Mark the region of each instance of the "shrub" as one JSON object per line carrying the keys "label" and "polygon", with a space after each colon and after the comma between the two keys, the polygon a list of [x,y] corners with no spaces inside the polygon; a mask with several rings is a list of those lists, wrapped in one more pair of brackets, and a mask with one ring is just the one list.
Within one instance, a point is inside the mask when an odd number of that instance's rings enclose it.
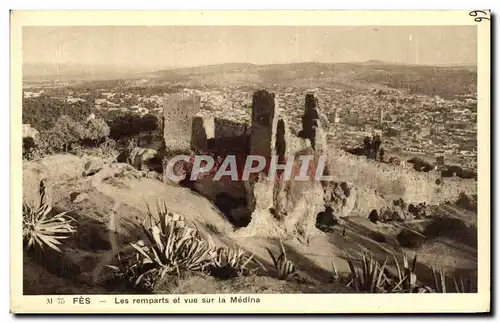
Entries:
{"label": "shrub", "polygon": [[150,222],[150,226],[146,227],[143,223],[138,225],[146,237],[145,241],[140,241],[131,244],[135,251],[136,255],[136,261],[131,264],[132,268],[138,268],[134,271],[139,274],[135,282],[136,286],[144,280],[151,281],[150,285],[154,285],[157,280],[161,279],[168,274],[175,274],[179,275],[184,271],[198,271],[203,272],[207,270],[216,256],[216,250],[212,242],[201,238],[197,229],[189,226],[180,215],[175,215],[167,211],[166,205],[157,203],[159,221],[153,221],[153,215],[148,205],[148,215]]}
{"label": "shrub", "polygon": [[217,256],[211,266],[210,273],[214,276],[225,279],[234,277],[251,275],[255,272],[257,268],[252,269],[247,266],[251,263],[255,263],[254,256],[253,254],[248,256],[246,252],[240,248],[237,249],[233,248],[228,248],[222,247],[217,250]]}
{"label": "shrub", "polygon": [[386,277],[384,273],[387,261],[387,258],[382,266],[370,255],[363,253],[361,261],[362,267],[361,271],[356,269],[351,258],[347,255],[350,272],[350,281],[347,286],[355,289],[356,291],[370,293],[381,293],[385,292]]}
{"label": "shrub", "polygon": [[110,129],[107,123],[101,117],[96,119],[92,119],[88,121],[85,125],[85,127],[83,135],[82,140],[92,143],[93,146],[95,146],[99,143],[104,141],[108,137],[110,133]]}
{"label": "shrub", "polygon": [[46,245],[50,248],[56,251],[61,252],[58,246],[61,244],[60,240],[70,237],[75,231],[74,227],[71,224],[72,218],[66,215],[68,212],[64,212],[51,216],[52,207],[44,201],[46,190],[43,180],[40,184],[41,201],[39,207],[33,207],[27,203],[23,203],[23,239],[27,245],[27,249],[35,246],[41,249]]}
{"label": "shrub", "polygon": [[281,253],[279,257],[275,257],[273,253],[266,247],[267,250],[272,259],[274,266],[276,270],[278,279],[282,280],[286,280],[295,276],[296,276],[296,268],[294,264],[287,259],[285,248],[280,238]]}
{"label": "shrub", "polygon": [[445,273],[443,269],[437,270],[432,268],[434,279],[434,288],[435,292],[440,293],[474,293],[477,289],[475,280],[471,278],[468,279],[464,282],[463,278],[460,275],[458,282],[455,276],[452,278],[453,284],[453,289],[449,287],[448,278]]}
{"label": "shrub", "polygon": [[426,287],[421,287],[417,285],[416,267],[417,261],[417,253],[414,257],[410,266],[406,252],[403,252],[403,263],[401,266],[394,253],[393,256],[396,264],[397,272],[397,284],[388,288],[392,292],[412,293],[417,292],[424,292]]}

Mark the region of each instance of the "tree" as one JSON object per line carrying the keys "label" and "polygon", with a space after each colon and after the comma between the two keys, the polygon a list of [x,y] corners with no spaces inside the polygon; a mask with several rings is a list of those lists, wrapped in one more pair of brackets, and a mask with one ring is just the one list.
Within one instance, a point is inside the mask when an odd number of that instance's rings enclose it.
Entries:
{"label": "tree", "polygon": [[147,114],[142,117],[141,130],[144,131],[150,132],[150,133],[158,129],[159,125],[159,120],[157,116],[153,114]]}
{"label": "tree", "polygon": [[58,120],[56,124],[52,130],[49,130],[50,134],[47,138],[53,143],[55,148],[61,149],[66,152],[70,150],[71,144],[77,143],[84,139],[86,134],[85,127],[80,123],[74,121],[70,116],[62,115]]}
{"label": "tree", "polygon": [[97,118],[95,119],[89,120],[86,124],[84,140],[90,141],[91,143],[96,144],[100,143],[108,137],[110,133],[110,128],[106,122],[101,118]]}
{"label": "tree", "polygon": [[40,136],[40,145],[43,150],[51,153],[63,151],[68,145],[68,144],[63,133],[61,133],[58,129],[54,129],[43,131]]}
{"label": "tree", "polygon": [[112,121],[110,125],[110,135],[113,139],[118,140],[124,137],[128,137],[136,135],[141,131],[142,120],[141,116],[129,113],[124,115],[118,116],[114,119]]}

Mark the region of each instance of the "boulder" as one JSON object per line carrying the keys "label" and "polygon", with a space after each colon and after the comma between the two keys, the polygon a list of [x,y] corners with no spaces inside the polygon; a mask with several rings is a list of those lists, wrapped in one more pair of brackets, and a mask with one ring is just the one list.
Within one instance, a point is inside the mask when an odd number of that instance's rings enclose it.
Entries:
{"label": "boulder", "polygon": [[82,174],[83,177],[92,175],[96,173],[104,167],[104,161],[103,159],[95,158],[89,158],[85,160],[83,168],[84,168]]}
{"label": "boulder", "polygon": [[[75,155],[63,154],[46,157],[42,159],[31,161],[24,161],[22,166],[23,168],[23,200],[31,204],[38,205],[40,201],[40,193],[39,191],[40,183],[43,179],[47,188],[47,195],[49,195],[53,186],[66,181],[76,179],[91,173],[103,167],[104,162],[95,157],[87,157],[81,158]],[[45,197],[50,200],[49,196]]]}
{"label": "boulder", "polygon": [[316,221],[316,227],[321,230],[325,232],[331,231],[333,226],[337,225],[338,224],[338,220],[334,215],[332,210],[331,207],[326,207],[325,210],[318,213]]}
{"label": "boulder", "polygon": [[393,220],[393,210],[388,207],[384,207],[379,210],[379,219],[384,222]]}
{"label": "boulder", "polygon": [[130,150],[125,150],[120,153],[116,160],[120,163],[127,163],[132,166],[138,170],[145,171],[149,171],[153,166],[150,162],[158,156],[158,151],[149,148],[136,147]]}
{"label": "boulder", "polygon": [[425,241],[425,236],[413,230],[407,229],[408,228],[403,228],[396,238],[400,246],[407,248],[417,248],[421,246]]}
{"label": "boulder", "polygon": [[89,199],[89,195],[88,194],[83,192],[84,193],[78,193],[76,192],[71,194],[71,199],[73,203],[80,203],[84,201]]}
{"label": "boulder", "polygon": [[477,212],[477,194],[472,195],[468,195],[463,192],[461,192],[456,202],[456,205],[465,209],[473,212]]}
{"label": "boulder", "polygon": [[403,199],[393,200],[393,213],[392,220],[404,221],[413,219],[414,215],[408,211],[408,205],[405,203]]}
{"label": "boulder", "polygon": [[354,209],[356,205],[356,201],[357,189],[353,184],[345,182],[330,182],[324,190],[324,204],[332,209],[334,215],[338,217],[344,217],[349,215]]}

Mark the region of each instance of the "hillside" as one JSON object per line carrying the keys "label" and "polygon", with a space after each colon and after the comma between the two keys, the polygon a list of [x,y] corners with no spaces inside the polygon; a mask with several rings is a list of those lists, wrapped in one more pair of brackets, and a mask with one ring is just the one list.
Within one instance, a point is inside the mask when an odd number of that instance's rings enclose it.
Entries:
{"label": "hillside", "polygon": [[23,65],[23,79],[28,82],[61,80],[108,79],[121,79],[128,80],[145,79],[152,83],[166,83],[194,87],[225,87],[246,85],[256,87],[263,87],[276,84],[287,86],[303,88],[328,87],[338,88],[381,87],[400,89],[431,96],[438,95],[447,99],[470,94],[476,92],[476,66],[432,66],[395,64],[378,61],[369,61],[362,63],[318,63],[310,62],[286,64],[259,65],[246,63],[233,63],[195,67],[167,69],[156,71],[139,71],[135,68],[120,69],[106,66],[96,66],[91,69],[81,66],[63,65],[59,66],[28,64]]}
{"label": "hillside", "polygon": [[[76,233],[61,246],[62,254],[47,249],[41,259],[39,254],[25,251],[24,264],[24,294],[71,294],[134,293],[141,292],[114,274],[106,265],[116,264],[116,255],[132,250],[129,243],[143,238],[136,224],[147,218],[149,204],[156,214],[155,204],[160,200],[165,202],[170,212],[183,215],[188,223],[193,223],[204,237],[209,237],[217,246],[240,247],[250,253],[264,270],[256,275],[219,279],[211,277],[169,277],[164,284],[156,287],[154,293],[351,293],[357,291],[345,286],[349,270],[348,257],[359,258],[359,252],[369,252],[380,262],[393,253],[387,264],[388,275],[396,272],[396,260],[401,261],[404,252],[411,256],[418,254],[417,279],[427,285],[433,285],[432,268],[443,268],[447,273],[464,277],[474,276],[477,269],[477,226],[475,213],[452,204],[435,206],[430,217],[398,223],[373,223],[364,216],[352,215],[323,233],[319,229],[307,244],[293,238],[284,239],[283,243],[287,251],[287,258],[295,264],[300,279],[279,279],[266,248],[279,253],[280,243],[277,239],[264,236],[247,236],[244,229],[233,226],[210,201],[188,189],[175,185],[166,185],[160,181],[145,176],[128,165],[100,159],[67,155],[56,155],[40,160],[23,163],[23,193],[25,202],[40,200],[36,187],[40,179],[46,178],[49,190],[48,198],[57,212],[67,211],[76,222]],[[332,274],[341,277],[332,281]],[[332,273],[332,260],[336,270]]]}
{"label": "hillside", "polygon": [[191,86],[229,86],[234,84],[245,85],[259,85],[263,86],[277,84],[284,86],[304,87],[308,88],[319,87],[372,87],[378,85],[392,88],[408,90],[414,93],[419,93],[432,96],[438,95],[444,98],[451,98],[455,96],[466,95],[476,91],[476,67],[445,66],[436,66],[407,65],[386,63],[378,61],[370,61],[365,63],[303,63],[264,65],[242,64],[228,64],[188,68],[163,70],[152,74],[153,78],[159,79],[164,81],[181,83]]}

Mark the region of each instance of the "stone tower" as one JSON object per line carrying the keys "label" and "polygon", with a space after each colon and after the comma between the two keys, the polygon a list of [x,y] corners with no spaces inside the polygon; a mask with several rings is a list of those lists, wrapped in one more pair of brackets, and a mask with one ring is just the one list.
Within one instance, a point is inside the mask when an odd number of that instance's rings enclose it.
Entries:
{"label": "stone tower", "polygon": [[300,133],[300,137],[310,140],[314,150],[315,144],[316,134],[316,130],[319,125],[319,115],[317,109],[317,100],[313,94],[307,94],[305,98],[304,110],[304,114],[302,117],[302,129]]}
{"label": "stone tower", "polygon": [[384,111],[382,107],[380,107],[379,112],[378,120],[378,124],[381,128],[383,124],[384,115]]}
{"label": "stone tower", "polygon": [[335,124],[340,122],[339,112],[337,107],[334,104],[333,107],[334,115],[334,119],[333,121]]}
{"label": "stone tower", "polygon": [[190,96],[179,93],[169,94],[167,99],[164,101],[163,116],[164,142],[167,150],[189,150],[191,145],[193,116],[200,111],[200,97],[196,96]]}
{"label": "stone tower", "polygon": [[273,93],[270,93],[265,90],[259,90],[253,94],[252,107],[252,111],[250,143],[250,154],[255,155],[259,155],[268,158],[275,154],[276,135],[278,123],[278,106]]}

